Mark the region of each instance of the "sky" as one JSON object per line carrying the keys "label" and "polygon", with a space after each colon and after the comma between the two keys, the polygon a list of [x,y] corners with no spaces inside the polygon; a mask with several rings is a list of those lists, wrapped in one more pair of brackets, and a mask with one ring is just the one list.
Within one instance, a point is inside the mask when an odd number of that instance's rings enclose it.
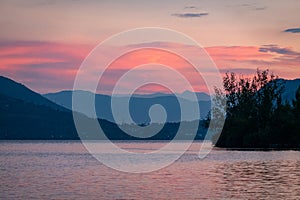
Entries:
{"label": "sky", "polygon": [[[300,1],[296,0],[283,1],[279,0],[185,0],[166,0],[162,1],[154,0],[90,0],[86,1],[76,0],[29,0],[25,1],[13,0],[7,1],[0,1],[0,75],[8,77],[24,84],[35,91],[42,93],[54,92],[72,89],[75,78],[79,68],[84,60],[97,45],[111,36],[130,29],[146,27],[158,27],[171,29],[183,33],[197,42],[206,50],[215,63],[222,74],[228,71],[244,74],[253,74],[257,68],[267,69],[282,78],[289,79],[300,78]],[[196,81],[197,75],[189,71],[190,67],[184,60],[154,51],[140,51],[133,55],[123,57],[111,67],[112,71],[103,80],[97,92],[106,93],[113,88],[117,80],[122,75],[121,71],[127,70],[138,64],[145,64],[153,62],[161,62],[176,69],[181,68],[181,73],[186,74],[190,78],[195,90],[200,91],[207,91],[201,77]],[[140,69],[140,73],[136,74],[137,77],[147,75],[155,80],[162,80],[166,78],[159,68],[149,67]],[[175,78],[173,83],[180,93],[186,89],[180,86]],[[156,92],[162,89],[158,87],[149,87],[146,92]],[[162,42],[158,44],[162,47],[175,45],[168,42]],[[179,44],[181,49],[192,49],[188,44]],[[128,88],[133,87],[130,83],[123,83],[123,86]],[[121,41],[117,48],[125,48]],[[204,76],[209,76],[209,72],[205,71]],[[193,57],[193,50],[189,52]]]}

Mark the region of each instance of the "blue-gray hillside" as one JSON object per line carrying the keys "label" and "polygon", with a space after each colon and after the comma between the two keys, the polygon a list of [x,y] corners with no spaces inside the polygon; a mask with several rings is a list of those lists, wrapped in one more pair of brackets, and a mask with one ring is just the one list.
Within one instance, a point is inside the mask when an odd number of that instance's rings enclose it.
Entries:
{"label": "blue-gray hillside", "polygon": [[[98,119],[99,118],[108,120],[114,122],[131,123],[130,119],[126,113],[128,108],[129,110],[130,116],[135,123],[139,124],[158,123],[163,122],[162,112],[153,112],[150,119],[149,112],[152,105],[159,104],[165,109],[166,119],[167,122],[174,122],[200,120],[196,109],[197,107],[200,111],[200,119],[205,119],[211,107],[210,98],[206,93],[199,93],[195,95],[199,98],[206,99],[205,101],[190,101],[191,92],[186,91],[185,93],[178,94],[179,98],[175,96],[176,95],[159,93],[143,95],[139,94],[131,97],[124,95],[113,97],[107,95],[99,94],[95,94],[95,106]],[[54,102],[69,109],[72,109],[72,91],[60,91],[62,92],[46,94],[43,96]],[[85,91],[74,91],[76,95],[81,97],[83,105],[85,99],[93,98],[93,93]],[[114,106],[114,111],[119,118],[119,121],[114,120],[111,107],[112,98],[115,103]],[[91,109],[88,104],[86,108],[87,112],[86,115],[93,117]],[[186,110],[186,115],[182,115],[181,109]]]}

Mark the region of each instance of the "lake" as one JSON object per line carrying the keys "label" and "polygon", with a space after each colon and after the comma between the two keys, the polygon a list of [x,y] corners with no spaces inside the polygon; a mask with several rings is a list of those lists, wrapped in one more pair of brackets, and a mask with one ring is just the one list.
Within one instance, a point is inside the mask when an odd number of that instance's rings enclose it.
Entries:
{"label": "lake", "polygon": [[[155,172],[140,174],[135,174],[116,171],[102,164],[92,156],[88,152],[80,142],[66,141],[0,141],[0,199],[300,199],[300,151],[236,151],[214,150],[205,158],[201,160],[198,156],[200,142],[195,142],[191,147],[181,158],[171,165]],[[118,142],[118,146],[131,151],[147,151],[164,144],[164,142]]]}

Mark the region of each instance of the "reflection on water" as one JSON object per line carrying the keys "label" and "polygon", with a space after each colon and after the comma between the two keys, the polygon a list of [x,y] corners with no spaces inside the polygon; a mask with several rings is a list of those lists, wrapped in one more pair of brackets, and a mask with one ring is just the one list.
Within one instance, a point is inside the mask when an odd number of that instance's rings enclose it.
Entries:
{"label": "reflection on water", "polygon": [[[300,199],[300,152],[292,151],[272,151],[268,152],[232,151],[214,150],[203,160],[198,159],[199,143],[195,143],[188,152],[172,165],[159,171],[145,174],[132,174],[115,171],[103,165],[90,155],[79,142],[0,142],[0,199],[148,199],[152,198],[157,199]],[[148,151],[163,145],[163,143],[144,143],[122,142],[117,145],[132,151]]]}

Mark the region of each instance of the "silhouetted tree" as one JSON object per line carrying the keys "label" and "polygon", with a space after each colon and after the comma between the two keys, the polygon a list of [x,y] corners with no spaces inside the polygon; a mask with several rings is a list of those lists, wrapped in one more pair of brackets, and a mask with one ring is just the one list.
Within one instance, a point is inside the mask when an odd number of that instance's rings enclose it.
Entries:
{"label": "silhouetted tree", "polygon": [[[237,77],[235,73],[226,73],[223,80],[224,88],[227,104],[226,119],[225,124],[220,137],[213,137],[213,142],[216,146],[238,148],[242,147],[253,148],[261,147],[260,148],[270,147],[288,146],[292,143],[280,139],[284,136],[282,134],[287,130],[292,134],[293,125],[291,124],[292,118],[291,106],[286,104],[282,105],[281,95],[283,88],[283,81],[269,72],[269,70],[258,70],[252,78]],[[294,111],[296,108],[296,103],[300,107],[300,88],[294,104]],[[291,138],[287,133],[285,138]]]}

